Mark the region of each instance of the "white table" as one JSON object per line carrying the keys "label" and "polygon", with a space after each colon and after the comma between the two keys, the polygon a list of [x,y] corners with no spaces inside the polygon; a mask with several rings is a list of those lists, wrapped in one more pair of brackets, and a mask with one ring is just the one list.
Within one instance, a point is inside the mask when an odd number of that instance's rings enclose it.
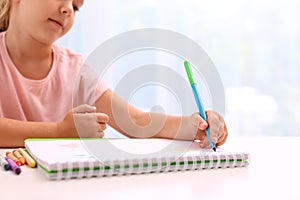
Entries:
{"label": "white table", "polygon": [[[77,179],[58,181],[49,181],[37,168],[32,169],[27,166],[22,166],[22,173],[18,175],[0,169],[0,200],[5,199],[9,200],[14,199],[30,200],[67,199],[73,200],[80,199],[133,199],[235,199],[283,199],[287,200],[300,199],[300,158],[299,154],[300,150],[300,137],[260,137],[250,138],[230,138],[224,147],[233,147],[238,150],[245,150],[251,153],[251,160],[248,168],[223,169],[211,170],[178,172],[124,176],[106,177],[101,178]],[[0,149],[0,151],[3,155],[7,149]]]}

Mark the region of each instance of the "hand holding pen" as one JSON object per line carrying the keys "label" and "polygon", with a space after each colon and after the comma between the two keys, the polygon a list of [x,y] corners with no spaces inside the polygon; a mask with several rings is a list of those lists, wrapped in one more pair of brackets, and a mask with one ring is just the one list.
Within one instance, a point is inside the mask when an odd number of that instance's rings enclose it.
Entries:
{"label": "hand holding pen", "polygon": [[[196,82],[194,80],[192,71],[188,61],[185,61],[184,64],[188,78],[190,83],[199,112],[200,115],[202,119],[199,119],[199,129],[203,131],[199,133],[198,132],[195,138],[196,139],[200,140],[200,146],[203,147],[207,147],[209,144],[213,150],[216,151],[216,146],[218,146],[224,144],[227,138],[228,134],[226,125],[223,118],[222,118],[220,114],[214,111],[207,111],[206,113],[199,94]],[[203,134],[204,129],[205,133]]]}
{"label": "hand holding pen", "polygon": [[195,135],[195,140],[200,140],[200,147],[205,148],[209,148],[210,144],[207,135],[205,131],[209,126],[211,140],[215,145],[217,147],[222,145],[226,142],[228,135],[228,133],[226,125],[223,118],[220,114],[215,111],[211,110],[208,110],[204,113],[206,113],[208,123],[202,118],[199,115],[199,113],[197,113],[200,119],[198,120],[199,122],[198,130],[199,130],[196,136]]}

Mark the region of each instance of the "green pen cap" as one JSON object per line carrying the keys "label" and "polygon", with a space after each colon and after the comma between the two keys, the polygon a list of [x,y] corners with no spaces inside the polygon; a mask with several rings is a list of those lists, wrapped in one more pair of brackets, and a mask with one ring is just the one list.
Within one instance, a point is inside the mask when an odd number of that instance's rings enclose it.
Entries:
{"label": "green pen cap", "polygon": [[188,61],[184,61],[184,64],[185,68],[189,81],[191,85],[194,84],[196,84],[194,80],[192,71],[190,65]]}

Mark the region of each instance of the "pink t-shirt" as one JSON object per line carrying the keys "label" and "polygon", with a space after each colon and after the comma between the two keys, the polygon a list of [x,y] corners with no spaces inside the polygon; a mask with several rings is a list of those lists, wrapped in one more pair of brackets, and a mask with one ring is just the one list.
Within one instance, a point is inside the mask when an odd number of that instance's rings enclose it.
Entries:
{"label": "pink t-shirt", "polygon": [[26,121],[37,121],[58,122],[64,119],[68,111],[79,105],[84,104],[94,105],[95,101],[108,89],[108,85],[98,77],[94,69],[84,64],[84,60],[82,56],[73,52],[66,48],[59,47],[55,45],[53,47],[53,65],[48,75],[44,79],[38,80],[32,80],[24,77],[17,69],[13,63],[7,51],[5,41],[5,31],[0,34],[0,117]]}

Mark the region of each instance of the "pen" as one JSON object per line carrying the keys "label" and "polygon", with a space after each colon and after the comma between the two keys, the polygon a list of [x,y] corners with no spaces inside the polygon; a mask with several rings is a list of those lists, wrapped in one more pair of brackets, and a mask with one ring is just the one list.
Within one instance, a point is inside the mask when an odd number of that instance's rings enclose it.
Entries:
{"label": "pen", "polygon": [[[192,71],[190,65],[188,61],[184,61],[184,64],[185,68],[190,84],[191,85],[194,96],[195,99],[197,104],[200,116],[206,121],[207,121],[207,119],[203,105],[198,91],[196,82],[194,80]],[[205,131],[210,145],[214,151],[216,151],[216,147],[214,143],[212,141],[210,137],[210,135],[209,126]]]}
{"label": "pen", "polygon": [[8,163],[10,166],[13,172],[15,172],[18,176],[21,172],[21,169],[20,168],[11,158],[7,157],[5,158]]}
{"label": "pen", "polygon": [[0,153],[0,166],[3,166],[6,171],[10,170],[11,169],[10,166],[2,155]]}
{"label": "pen", "polygon": [[36,163],[35,161],[24,149],[20,148],[18,149],[22,156],[25,158],[27,165],[31,167],[32,168],[36,167]]}

